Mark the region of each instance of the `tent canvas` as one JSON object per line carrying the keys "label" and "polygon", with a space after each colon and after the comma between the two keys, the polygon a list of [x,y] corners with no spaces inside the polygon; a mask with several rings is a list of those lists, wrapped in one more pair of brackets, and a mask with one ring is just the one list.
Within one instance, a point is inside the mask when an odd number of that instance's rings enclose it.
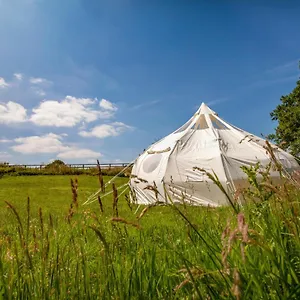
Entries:
{"label": "tent canvas", "polygon": [[[247,177],[240,167],[255,165],[258,161],[263,166],[267,166],[270,162],[270,157],[265,148],[265,140],[228,123],[222,119],[212,110],[203,102],[196,113],[181,127],[152,145],[137,158],[133,166],[132,173],[129,184],[137,204],[151,204],[157,202],[168,202],[170,198],[166,197],[166,190],[173,202],[180,202],[184,201],[192,205],[221,206],[229,204],[225,195],[207,176],[205,172],[198,170],[202,169],[208,172],[214,171],[227,192],[232,193],[247,184]],[[275,147],[275,155],[286,170],[291,171],[299,169],[299,165],[291,154]],[[275,179],[279,176],[278,172],[272,172],[271,176]],[[154,185],[156,190],[149,189],[149,185]]]}

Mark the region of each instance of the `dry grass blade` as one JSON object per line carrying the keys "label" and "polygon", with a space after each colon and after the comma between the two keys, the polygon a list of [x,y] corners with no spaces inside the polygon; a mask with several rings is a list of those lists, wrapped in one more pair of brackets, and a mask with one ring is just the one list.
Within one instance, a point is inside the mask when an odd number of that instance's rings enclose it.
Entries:
{"label": "dry grass blade", "polygon": [[100,197],[99,194],[97,198],[98,198],[99,208],[100,206],[100,210],[103,214],[104,211],[102,202]]}
{"label": "dry grass blade", "polygon": [[77,177],[74,182],[71,178],[71,184],[72,196],[73,204],[77,209],[78,207],[78,191],[77,193],[78,187],[78,182]]}
{"label": "dry grass blade", "polygon": [[108,250],[109,249],[108,244],[104,236],[100,231],[99,229],[94,226],[89,226],[89,228],[91,228],[96,234],[100,240],[103,244],[106,250]]}
{"label": "dry grass blade", "polygon": [[267,150],[267,152],[271,157],[272,162],[275,164],[277,171],[279,171],[281,173],[283,171],[283,167],[281,163],[279,163],[275,155],[274,150],[277,150],[273,148],[269,142],[269,141],[266,140],[266,146],[263,147]]}
{"label": "dry grass blade", "polygon": [[240,287],[241,283],[239,271],[238,273],[237,269],[234,269],[233,276],[233,280],[234,282],[232,288],[233,295],[235,296],[237,300],[241,299],[241,292]]}
{"label": "dry grass blade", "polygon": [[141,228],[140,225],[126,220],[123,218],[117,217],[115,217],[110,220],[113,222],[117,222],[122,223],[128,225],[130,225],[139,229]]}
{"label": "dry grass blade", "polygon": [[97,162],[98,176],[99,182],[102,194],[103,193],[105,193],[105,187],[104,183],[103,176],[100,164],[98,159],[97,158]]}
{"label": "dry grass blade", "polygon": [[125,199],[128,206],[131,211],[133,210],[130,200],[128,194],[125,194]]}
{"label": "dry grass blade", "polygon": [[78,208],[78,181],[76,177],[74,181],[71,178],[71,182],[72,198],[72,203],[70,205],[69,212],[68,210],[67,220],[69,224],[74,214],[74,206],[77,210]]}
{"label": "dry grass blade", "polygon": [[70,225],[70,222],[74,214],[73,205],[71,202],[70,207],[68,212],[67,219],[67,220]]}
{"label": "dry grass blade", "polygon": [[42,236],[44,232],[43,217],[42,210],[43,209],[39,208],[39,217],[41,229]]}
{"label": "dry grass blade", "polygon": [[30,199],[28,196],[27,201],[27,242],[28,240],[29,235],[30,221]]}
{"label": "dry grass blade", "polygon": [[154,186],[150,185],[148,185],[143,189],[145,190],[149,190],[154,192],[156,200],[158,200],[158,196],[159,192],[157,188],[157,186],[154,180],[153,185]]}
{"label": "dry grass blade", "polygon": [[51,212],[49,215],[49,224],[50,228],[54,229],[53,228],[53,220]]}
{"label": "dry grass blade", "polygon": [[5,202],[12,211],[16,217],[19,224],[18,229],[17,227],[19,235],[20,243],[23,248],[25,247],[24,235],[23,226],[19,215],[14,206],[9,203],[10,202],[5,201]]}
{"label": "dry grass blade", "polygon": [[236,205],[235,205],[233,201],[227,192],[224,188],[219,179],[217,175],[213,170],[212,172],[214,173],[212,174],[206,170],[202,168],[197,167],[193,167],[193,170],[197,170],[203,172],[209,179],[215,183],[226,197],[236,214],[238,214],[238,210]]}
{"label": "dry grass blade", "polygon": [[148,181],[142,178],[137,177],[137,178],[140,182],[147,183],[148,183]]}
{"label": "dry grass blade", "polygon": [[23,235],[23,226],[19,215],[14,206],[9,203],[10,202],[5,201],[5,202],[8,206],[8,208],[10,208],[16,217],[20,227],[22,235]]}
{"label": "dry grass blade", "polygon": [[150,205],[144,208],[140,214],[137,218],[139,221],[146,213],[146,211],[147,213],[149,209],[155,206],[154,204],[152,205]]}
{"label": "dry grass blade", "polygon": [[113,184],[112,182],[113,196],[113,217],[115,214],[118,218],[118,192],[116,187],[114,182]]}
{"label": "dry grass blade", "polygon": [[184,286],[189,283],[191,283],[189,279],[186,279],[184,280],[174,288],[174,291],[175,293],[179,290]]}
{"label": "dry grass blade", "polygon": [[261,185],[262,186],[266,188],[267,188],[272,191],[276,194],[282,198],[285,196],[278,188],[271,184],[267,182],[262,182]]}

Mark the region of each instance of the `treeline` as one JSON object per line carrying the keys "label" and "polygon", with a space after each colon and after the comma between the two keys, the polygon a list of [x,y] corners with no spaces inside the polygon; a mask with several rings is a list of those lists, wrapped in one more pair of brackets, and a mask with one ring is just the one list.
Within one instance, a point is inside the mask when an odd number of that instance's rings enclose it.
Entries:
{"label": "treeline", "polygon": [[[26,168],[23,166],[10,166],[6,163],[0,163],[0,177],[7,176],[25,176],[46,175],[81,175],[86,174],[84,175],[98,176],[99,172],[98,168],[96,167],[85,169],[73,168],[67,165],[61,160],[56,160],[51,163],[47,165],[43,168]],[[124,167],[110,167],[101,170],[103,176],[114,176],[118,174],[121,177],[126,177],[130,175],[130,169],[125,171],[126,172],[121,172]]]}

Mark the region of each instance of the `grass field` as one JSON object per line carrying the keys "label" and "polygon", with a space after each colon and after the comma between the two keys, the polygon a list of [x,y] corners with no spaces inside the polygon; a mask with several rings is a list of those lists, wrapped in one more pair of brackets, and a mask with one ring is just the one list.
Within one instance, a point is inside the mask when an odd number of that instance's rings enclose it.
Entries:
{"label": "grass field", "polygon": [[[118,219],[113,208],[112,196],[102,199],[104,212],[101,212],[98,201],[86,206],[81,205],[89,196],[99,188],[97,177],[83,175],[78,177],[78,209],[72,195],[69,176],[4,177],[0,179],[0,291],[3,299],[267,299],[298,299],[300,295],[300,245],[299,194],[297,188],[287,185],[284,190],[262,189],[259,184],[249,197],[259,197],[261,201],[258,205],[251,201],[237,215],[231,207],[215,209],[196,207],[172,206],[160,206],[148,208],[135,206],[129,207],[123,194],[118,201]],[[118,178],[116,183],[118,187],[126,182],[127,178]],[[68,209],[73,201],[73,210]]]}
{"label": "grass field", "polygon": [[[27,202],[27,197],[30,197],[32,208],[37,211],[40,207],[46,212],[58,214],[66,214],[68,211],[72,197],[70,182],[71,179],[77,178],[79,183],[78,192],[79,201],[83,203],[92,193],[99,189],[99,184],[96,177],[83,175],[77,176],[71,176],[32,176],[4,177],[0,183],[1,187],[0,192],[0,202],[1,208],[5,206],[4,200],[14,203],[16,207],[24,210]],[[127,181],[127,178],[116,178],[116,185],[121,185]],[[106,181],[110,179],[110,177],[106,177]]]}

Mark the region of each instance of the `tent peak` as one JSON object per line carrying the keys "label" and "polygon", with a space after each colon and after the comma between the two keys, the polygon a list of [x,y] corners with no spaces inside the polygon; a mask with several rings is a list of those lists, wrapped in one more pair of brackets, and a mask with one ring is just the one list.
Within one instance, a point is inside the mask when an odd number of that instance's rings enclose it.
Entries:
{"label": "tent peak", "polygon": [[203,101],[202,103],[197,111],[197,114],[217,114],[212,110],[211,110]]}

